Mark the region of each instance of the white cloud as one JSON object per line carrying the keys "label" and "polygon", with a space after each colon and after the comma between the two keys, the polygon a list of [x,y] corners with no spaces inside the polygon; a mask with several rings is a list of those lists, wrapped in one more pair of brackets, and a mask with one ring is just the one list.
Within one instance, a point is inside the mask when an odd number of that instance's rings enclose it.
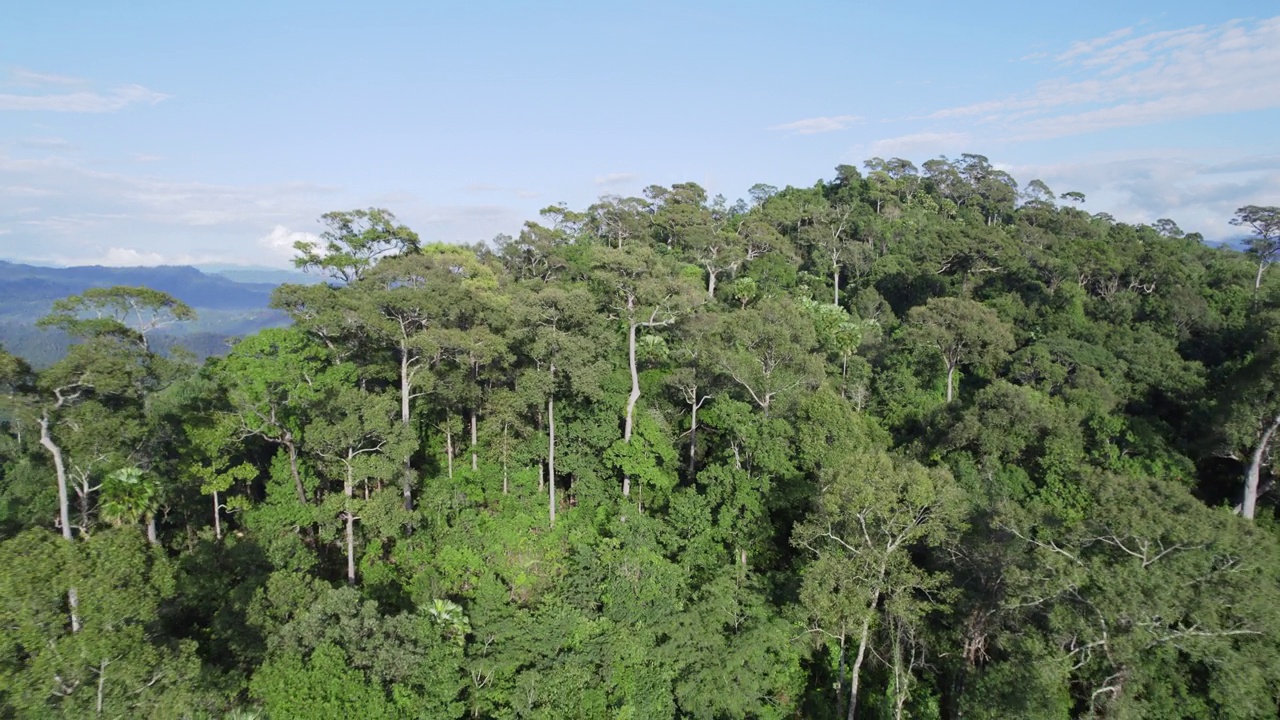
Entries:
{"label": "white cloud", "polygon": [[770,130],[788,131],[794,134],[807,135],[837,131],[845,129],[852,125],[862,121],[863,117],[851,115],[839,115],[810,118],[799,120],[769,127]]}
{"label": "white cloud", "polygon": [[[269,185],[218,185],[129,173],[107,173],[65,157],[22,158],[9,156],[0,147],[0,187],[21,188],[21,193],[0,192],[0,227],[11,231],[0,244],[0,258],[63,265],[107,262],[111,246],[159,257],[167,264],[217,263],[289,266],[295,239],[314,239],[319,215],[337,209],[375,206],[392,208],[400,221],[417,231],[425,242],[475,242],[488,240],[500,233],[514,234],[533,213],[512,204],[434,205],[406,193],[365,195],[309,183],[284,183]],[[114,263],[125,262],[127,256],[116,252]]]}
{"label": "white cloud", "polygon": [[463,187],[463,191],[473,194],[496,193],[508,193],[512,194],[518,198],[525,199],[538,197],[540,193],[533,191],[502,186],[486,183],[472,183]]}
{"label": "white cloud", "polygon": [[[113,112],[135,104],[153,105],[170,97],[137,84],[130,84],[112,88],[104,91],[78,90],[71,92],[35,94],[0,93],[0,110],[14,110],[89,113]],[[40,87],[52,84],[61,85],[80,84],[77,79],[22,71],[18,79],[18,85]]]}
{"label": "white cloud", "polygon": [[1271,205],[1280,194],[1280,157],[1260,158],[1251,157],[1223,158],[1207,153],[1201,157],[1181,150],[1083,159],[1065,163],[1012,166],[1009,171],[1025,183],[1038,177],[1059,193],[1073,190],[1083,192],[1088,198],[1085,208],[1091,211],[1106,211],[1122,222],[1149,223],[1163,217],[1173,218],[1186,232],[1201,232],[1209,240],[1220,240],[1240,234],[1227,223],[1237,208],[1250,204]]}
{"label": "white cloud", "polygon": [[611,173],[595,177],[593,182],[599,186],[610,187],[624,185],[635,182],[639,177],[633,173],[617,172],[619,173]]}
{"label": "white cloud", "polygon": [[931,158],[940,154],[956,152],[963,149],[971,138],[969,134],[960,132],[926,132],[879,140],[870,144],[867,149],[868,156],[875,157]]}
{"label": "white cloud", "polygon": [[311,244],[318,244],[320,239],[317,235],[303,231],[292,231],[284,225],[276,224],[270,233],[258,239],[257,244],[268,252],[275,256],[270,260],[277,260],[281,258],[292,258],[297,253],[293,246],[297,242],[303,242]]}
{"label": "white cloud", "polygon": [[60,74],[36,72],[22,68],[12,69],[8,74],[9,84],[25,87],[37,87],[51,85],[83,85],[87,82],[82,78]]}
{"label": "white cloud", "polygon": [[150,252],[142,252],[132,248],[111,247],[97,264],[120,267],[135,266],[152,266],[166,264],[165,257],[158,253]]}
{"label": "white cloud", "polygon": [[940,110],[929,116],[934,120],[969,118],[993,126],[1019,140],[1054,138],[1119,127],[1140,126],[1182,118],[1280,107],[1280,16],[1253,22],[1235,20],[1216,26],[1198,26],[1135,36],[1129,28],[1099,38],[1076,43],[1055,58],[1059,63],[1061,76],[1043,81],[1030,93]]}

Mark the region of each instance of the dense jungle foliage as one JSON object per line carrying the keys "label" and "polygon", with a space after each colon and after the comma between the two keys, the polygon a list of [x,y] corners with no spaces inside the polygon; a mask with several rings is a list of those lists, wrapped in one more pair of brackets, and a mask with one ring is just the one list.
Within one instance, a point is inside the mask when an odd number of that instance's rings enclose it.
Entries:
{"label": "dense jungle foliage", "polygon": [[298,246],[298,264],[330,279],[326,285],[281,285],[272,300],[295,324],[254,334],[204,365],[154,353],[147,336],[194,313],[166,294],[137,287],[97,288],[59,302],[43,322],[81,340],[42,372],[0,351],[0,462],[0,717],[223,718],[1276,718],[1280,707],[1280,550],[1270,497],[1274,435],[1280,424],[1280,282],[1266,272],[1280,245],[1280,209],[1250,206],[1236,214],[1249,249],[1212,248],[1167,220],[1136,227],[1084,211],[1082,194],[1019,184],[978,155],[924,163],[875,159],[805,189],[758,186],[732,206],[691,183],[648,188],[642,198],[607,197],[582,211],[554,205],[519,234],[481,247],[427,244],[383,209],[328,213],[322,243]]}

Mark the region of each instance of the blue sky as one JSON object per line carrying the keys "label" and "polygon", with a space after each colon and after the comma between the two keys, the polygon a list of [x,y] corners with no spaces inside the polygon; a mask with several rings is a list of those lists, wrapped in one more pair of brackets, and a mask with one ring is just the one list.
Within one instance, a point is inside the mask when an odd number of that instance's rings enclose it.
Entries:
{"label": "blue sky", "polygon": [[8,3],[0,29],[0,258],[55,264],[225,263],[284,266],[293,241],[318,233],[321,212],[372,206],[388,207],[427,240],[473,242],[512,232],[553,202],[582,208],[602,194],[636,195],[646,186],[692,180],[733,200],[755,183],[805,186],[873,156],[908,158],[918,164],[939,154],[981,153],[1024,183],[1039,177],[1057,192],[1079,190],[1089,196],[1085,208],[1135,223],[1167,217],[1214,240],[1235,234],[1227,222],[1237,206],[1280,203],[1280,7],[1275,2],[976,3],[750,2],[517,2],[418,3],[65,1]]}

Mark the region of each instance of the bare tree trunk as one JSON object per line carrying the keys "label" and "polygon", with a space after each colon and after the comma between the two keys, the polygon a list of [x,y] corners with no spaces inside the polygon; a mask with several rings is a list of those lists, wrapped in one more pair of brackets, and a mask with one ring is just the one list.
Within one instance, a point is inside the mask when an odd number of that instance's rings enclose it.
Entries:
{"label": "bare tree trunk", "polygon": [[[638,379],[638,374],[636,356],[636,324],[633,320],[629,323],[628,336],[628,358],[631,383],[631,389],[626,407],[624,426],[624,442],[629,443],[632,435],[634,410],[636,404],[641,394]],[[629,476],[624,475],[622,488],[624,497],[630,497],[630,480]]]}
{"label": "bare tree trunk", "polygon": [[[69,503],[67,485],[67,478],[61,450],[57,444],[53,442],[49,432],[49,418],[46,410],[38,422],[40,430],[40,443],[51,455],[54,463],[58,489],[59,510],[62,536],[69,541],[73,539],[69,515]],[[67,592],[69,613],[73,632],[79,632],[81,628],[78,612],[78,594],[75,587],[70,587]]]}
{"label": "bare tree trunk", "polygon": [[836,714],[837,718],[844,714],[845,706],[843,688],[844,673],[846,652],[846,636],[843,631],[840,637],[840,645],[835,687],[837,703]]}
{"label": "bare tree trunk", "polygon": [[1242,516],[1247,519],[1253,519],[1255,515],[1260,478],[1261,466],[1268,450],[1269,444],[1280,425],[1280,414],[1278,414],[1259,440],[1258,444],[1251,456],[1250,462],[1246,472],[1244,492],[1242,500]]}
{"label": "bare tree trunk", "polygon": [[953,401],[953,385],[955,370],[955,366],[949,364],[947,371],[946,402],[949,403]]}
{"label": "bare tree trunk", "polygon": [[473,472],[478,470],[477,443],[477,414],[476,410],[472,409],[470,415],[470,435],[471,457],[471,468]]}
{"label": "bare tree trunk", "polygon": [[96,700],[96,714],[101,716],[103,708],[104,693],[105,673],[105,669],[108,665],[108,661],[104,659],[100,663],[98,670],[99,679],[98,677]]}
{"label": "bare tree trunk", "polygon": [[902,720],[907,696],[906,690],[908,681],[904,674],[902,652],[902,632],[900,627],[894,627],[893,632],[893,680],[894,702],[894,720]]}
{"label": "bare tree trunk", "polygon": [[346,544],[347,576],[348,583],[354,585],[356,580],[354,553],[354,522],[355,518],[350,505],[354,492],[353,476],[350,462],[351,454],[349,450],[346,468],[346,480],[344,484],[344,493],[346,497],[345,522],[345,540]]}
{"label": "bare tree trunk", "polygon": [[839,287],[840,273],[839,266],[833,264],[833,281],[834,295],[833,304],[839,307],[840,292]]}
{"label": "bare tree trunk", "polygon": [[[409,371],[408,349],[402,339],[400,349],[400,383],[401,405],[401,423],[407,428],[410,424],[410,403],[411,389]],[[414,507],[412,495],[412,475],[411,458],[405,457],[405,468],[402,483],[403,502],[405,510],[412,511]]]}
{"label": "bare tree trunk", "polygon": [[401,421],[403,425],[408,425],[410,421],[410,397],[411,391],[409,375],[408,356],[407,349],[402,342],[400,352],[400,378],[401,412]]}
{"label": "bare tree trunk", "polygon": [[709,300],[714,299],[714,295],[717,279],[715,270],[708,269],[708,277],[707,296]]}
{"label": "bare tree trunk", "polygon": [[213,499],[213,517],[215,529],[215,536],[217,540],[221,540],[222,536],[220,520],[220,508],[219,493],[215,490],[212,495]]}
{"label": "bare tree trunk", "polygon": [[158,538],[154,512],[147,514],[146,534],[149,543],[153,545],[158,545]]}
{"label": "bare tree trunk", "polygon": [[59,511],[62,535],[64,539],[71,540],[72,536],[71,526],[69,518],[69,504],[66,472],[61,449],[52,441],[49,431],[49,420],[46,412],[38,422],[40,430],[40,444],[51,454],[54,464],[58,490]]}
{"label": "bare tree trunk", "polygon": [[554,392],[548,399],[548,422],[549,434],[548,457],[549,517],[550,526],[554,526],[556,514],[555,454]]}
{"label": "bare tree trunk", "polygon": [[697,447],[696,443],[697,429],[697,413],[700,403],[696,401],[697,391],[697,386],[694,386],[693,391],[695,402],[691,403],[691,417],[690,440],[688,463],[688,473],[691,479],[695,474],[696,453]]}
{"label": "bare tree trunk", "polygon": [[291,433],[287,432],[282,442],[288,451],[289,456],[291,473],[300,502],[305,505],[308,502],[306,496],[305,489],[301,481],[298,462],[298,454],[296,444],[293,442]]}
{"label": "bare tree trunk", "polygon": [[451,429],[446,429],[445,433],[446,435],[447,470],[449,480],[453,478],[453,453],[452,434]]}
{"label": "bare tree trunk", "polygon": [[1258,270],[1255,279],[1255,294],[1260,288],[1261,279],[1267,264],[1265,258],[1259,262]]}
{"label": "bare tree trunk", "polygon": [[847,720],[855,720],[856,716],[860,669],[865,657],[865,653],[868,640],[870,624],[869,614],[862,626],[858,649],[854,660],[851,666],[851,673],[850,688],[847,715]]}

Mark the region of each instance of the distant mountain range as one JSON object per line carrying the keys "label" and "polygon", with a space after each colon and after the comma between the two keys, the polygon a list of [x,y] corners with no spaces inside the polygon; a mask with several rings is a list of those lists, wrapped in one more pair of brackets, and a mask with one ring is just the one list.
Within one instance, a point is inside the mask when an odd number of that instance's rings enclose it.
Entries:
{"label": "distant mountain range", "polygon": [[199,316],[197,321],[178,324],[157,333],[155,344],[162,348],[180,344],[203,358],[225,352],[228,338],[250,334],[262,328],[287,325],[289,320],[283,313],[269,308],[270,295],[283,282],[314,283],[314,278],[297,273],[264,269],[220,268],[215,273],[187,266],[131,267],[90,266],[55,268],[0,261],[0,345],[37,366],[49,365],[64,353],[71,340],[60,332],[42,330],[34,326],[36,320],[46,314],[55,300],[82,292],[92,287],[143,286],[168,293],[194,308]]}

